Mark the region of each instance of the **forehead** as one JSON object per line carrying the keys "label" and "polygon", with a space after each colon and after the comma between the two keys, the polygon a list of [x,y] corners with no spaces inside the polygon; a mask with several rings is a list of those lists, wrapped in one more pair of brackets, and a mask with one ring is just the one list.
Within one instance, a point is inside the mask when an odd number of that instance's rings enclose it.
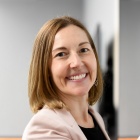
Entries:
{"label": "forehead", "polygon": [[70,25],[66,27],[57,32],[54,39],[54,47],[57,43],[58,46],[58,44],[62,45],[62,43],[66,44],[68,43],[72,43],[70,44],[75,43],[82,43],[80,42],[85,41],[89,42],[88,36],[87,35],[85,31],[79,27],[74,25]]}
{"label": "forehead", "polygon": [[72,35],[77,34],[83,34],[87,36],[85,31],[81,28],[75,25],[68,25],[68,26],[61,29],[56,33],[55,38],[59,37],[61,34],[61,37],[64,33],[64,36],[74,34]]}

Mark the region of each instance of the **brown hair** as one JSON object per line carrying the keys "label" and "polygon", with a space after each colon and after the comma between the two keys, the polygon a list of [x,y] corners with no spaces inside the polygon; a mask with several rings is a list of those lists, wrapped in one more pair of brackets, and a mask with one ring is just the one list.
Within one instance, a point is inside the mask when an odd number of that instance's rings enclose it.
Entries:
{"label": "brown hair", "polygon": [[102,75],[100,69],[98,58],[95,46],[91,37],[86,28],[77,20],[71,17],[66,16],[62,16],[64,17],[55,18],[49,21],[45,24],[44,24],[40,30],[37,35],[34,43],[32,56],[29,73],[28,90],[29,99],[30,105],[31,108],[34,113],[41,109],[44,105],[46,105],[51,108],[63,108],[64,104],[58,95],[57,91],[56,93],[56,88],[57,88],[51,76],[51,72],[49,66],[50,66],[51,58],[51,53],[56,33],[61,29],[66,27],[70,25],[74,25],[79,27],[83,30],[84,30],[87,35],[88,38],[96,57],[97,61],[97,76],[98,84],[92,86],[89,92],[89,100],[88,98],[89,105],[91,105],[97,102],[97,101],[100,97],[102,93],[102,86],[103,88],[102,81]]}

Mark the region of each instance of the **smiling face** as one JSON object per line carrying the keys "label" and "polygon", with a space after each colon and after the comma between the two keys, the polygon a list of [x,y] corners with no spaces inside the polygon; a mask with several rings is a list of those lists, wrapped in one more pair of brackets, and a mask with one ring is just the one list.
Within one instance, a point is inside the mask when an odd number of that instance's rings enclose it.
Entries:
{"label": "smiling face", "polygon": [[70,25],[66,27],[57,32],[55,36],[54,42],[52,50],[52,51],[51,72],[53,80],[55,84],[59,90],[59,94],[66,97],[81,97],[85,96],[86,98],[88,97],[88,93],[90,89],[93,85],[95,81],[97,74],[97,64],[96,60],[95,55],[89,42],[88,38],[86,34],[82,29],[78,27],[73,25]]}

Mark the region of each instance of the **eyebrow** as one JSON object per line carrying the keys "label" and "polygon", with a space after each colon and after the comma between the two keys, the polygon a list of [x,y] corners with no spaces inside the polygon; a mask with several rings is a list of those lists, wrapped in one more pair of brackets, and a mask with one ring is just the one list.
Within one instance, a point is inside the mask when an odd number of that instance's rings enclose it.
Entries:
{"label": "eyebrow", "polygon": [[[57,49],[52,50],[53,53],[53,51],[62,50],[66,50],[66,47],[62,46],[60,47],[55,48]],[[85,44],[91,44],[88,42],[82,42],[77,46],[81,46]]]}
{"label": "eyebrow", "polygon": [[66,47],[62,46],[63,47],[58,47],[55,49],[51,51],[53,52],[59,50],[66,50]]}
{"label": "eyebrow", "polygon": [[88,42],[83,42],[78,45],[81,46],[85,44],[91,44]]}

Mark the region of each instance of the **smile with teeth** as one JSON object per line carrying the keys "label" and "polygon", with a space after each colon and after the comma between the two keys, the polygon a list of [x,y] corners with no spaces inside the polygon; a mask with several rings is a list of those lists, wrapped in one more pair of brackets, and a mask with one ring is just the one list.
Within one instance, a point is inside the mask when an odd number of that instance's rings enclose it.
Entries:
{"label": "smile with teeth", "polygon": [[69,77],[67,78],[70,80],[78,80],[82,79],[86,77],[86,74],[79,74],[81,75],[77,75]]}

